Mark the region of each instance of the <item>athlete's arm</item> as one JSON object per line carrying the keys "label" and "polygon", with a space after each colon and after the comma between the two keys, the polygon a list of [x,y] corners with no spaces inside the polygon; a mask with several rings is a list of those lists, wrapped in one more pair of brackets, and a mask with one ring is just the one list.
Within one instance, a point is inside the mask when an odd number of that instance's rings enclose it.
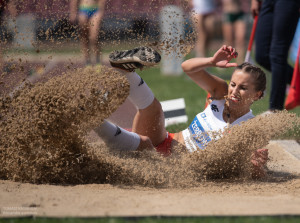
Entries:
{"label": "athlete's arm", "polygon": [[215,53],[213,57],[203,58],[193,58],[186,61],[182,63],[182,68],[185,73],[199,86],[203,89],[210,93],[212,97],[216,99],[220,99],[224,97],[227,93],[228,88],[226,81],[216,76],[209,74],[204,68],[211,67],[217,67],[226,68],[233,67],[237,66],[237,63],[228,63],[231,59],[236,57],[236,53],[235,49],[230,46],[226,46],[224,45]]}

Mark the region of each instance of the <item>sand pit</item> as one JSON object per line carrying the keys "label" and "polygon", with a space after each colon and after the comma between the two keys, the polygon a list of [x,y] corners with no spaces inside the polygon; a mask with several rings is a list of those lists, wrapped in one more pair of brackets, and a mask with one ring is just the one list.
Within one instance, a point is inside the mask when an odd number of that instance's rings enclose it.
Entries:
{"label": "sand pit", "polygon": [[[41,75],[49,74],[37,83],[27,85],[11,98],[2,92],[10,91],[32,72],[22,72],[27,69],[20,58],[14,71],[19,75],[3,74],[0,78],[11,82],[8,86],[1,82],[0,99],[0,217],[41,216],[53,217],[134,216],[253,215],[263,215],[300,214],[300,167],[299,160],[285,150],[281,143],[273,142],[268,145],[270,152],[269,172],[267,177],[259,180],[252,180],[250,158],[255,149],[264,148],[275,135],[275,137],[299,124],[300,120],[292,114],[284,113],[277,114],[273,117],[259,117],[242,127],[232,128],[226,137],[208,146],[207,150],[200,153],[173,155],[169,158],[165,158],[154,152],[142,154],[135,152],[128,154],[113,152],[97,140],[91,142],[87,135],[92,128],[98,125],[121,105],[128,95],[129,87],[126,78],[109,68],[92,67],[84,69],[77,69],[78,63],[74,67],[75,59],[70,60],[70,66],[65,66],[60,70],[52,69],[58,59],[39,67],[44,71]],[[188,54],[194,44],[194,32],[187,38],[178,38],[179,56]],[[151,46],[168,54],[175,49],[169,46],[174,44],[168,39],[153,43]]]}
{"label": "sand pit", "polygon": [[[294,114],[283,112],[268,116],[257,117],[240,126],[234,126],[220,139],[208,145],[205,151],[188,154],[175,154],[166,159],[155,152],[144,153],[134,152],[124,154],[110,150],[102,143],[96,140],[92,142],[87,136],[88,132],[116,109],[126,99],[128,92],[128,85],[124,77],[108,68],[94,68],[74,70],[41,84],[27,86],[12,99],[2,99],[1,104],[4,114],[0,121],[0,149],[2,165],[0,171],[0,198],[1,216],[19,216],[24,215],[47,216],[125,216],[178,215],[182,216],[201,215],[249,215],[272,214],[299,214],[300,196],[299,160],[288,153],[277,143],[268,144],[271,139],[293,128],[300,123],[299,117]],[[252,180],[250,159],[252,152],[268,145],[270,152],[269,172],[267,177],[260,180]]]}
{"label": "sand pit", "polygon": [[258,181],[254,181],[250,180],[246,181],[240,180],[233,181],[223,180],[209,181],[203,182],[195,187],[183,189],[177,188],[167,188],[161,189],[136,186],[114,186],[110,184],[91,184],[70,186],[48,185],[39,185],[0,180],[0,204],[2,217],[22,216],[26,215],[63,217],[68,216],[86,217],[97,216],[193,216],[230,215],[300,215],[300,161],[289,153],[276,141],[271,141],[268,147],[270,150],[269,174],[268,178]]}

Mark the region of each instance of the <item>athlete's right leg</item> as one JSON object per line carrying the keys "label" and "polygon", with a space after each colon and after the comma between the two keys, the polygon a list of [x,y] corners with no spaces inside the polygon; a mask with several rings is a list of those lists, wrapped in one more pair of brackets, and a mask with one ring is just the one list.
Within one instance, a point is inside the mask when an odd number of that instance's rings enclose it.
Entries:
{"label": "athlete's right leg", "polygon": [[164,126],[164,115],[160,103],[155,98],[151,90],[139,75],[132,71],[136,68],[142,68],[145,66],[152,66],[157,64],[160,60],[160,55],[155,51],[147,47],[140,47],[132,50],[124,51],[115,51],[110,56],[110,62],[112,66],[119,69],[119,71],[125,74],[130,84],[130,88],[129,99],[135,104],[138,109],[138,111],[134,119],[132,131],[130,132],[106,121],[95,129],[96,133],[109,145],[112,147],[124,150],[137,150],[152,149],[157,145],[164,141],[166,134],[166,130]]}
{"label": "athlete's right leg", "polygon": [[130,84],[130,90],[129,99],[135,104],[138,109],[138,111],[134,119],[132,128],[133,132],[135,132],[141,135],[148,136],[151,140],[154,146],[156,146],[164,140],[166,136],[166,130],[164,124],[164,116],[160,102],[155,98],[151,90],[148,86],[138,74],[132,71],[136,68],[140,68],[147,67],[155,65],[159,63],[161,58],[159,54],[154,50],[150,48],[146,47],[139,47],[132,50],[125,51],[119,52],[113,52],[110,56],[110,60],[112,67],[120,68],[124,71],[119,70],[126,75]]}
{"label": "athlete's right leg", "polygon": [[109,147],[113,149],[117,149],[125,151],[131,151],[148,149],[152,149],[154,148],[151,141],[148,137],[136,134],[137,133],[131,132],[130,132],[106,120],[104,120],[104,122],[99,126],[94,129],[94,130],[98,135]]}
{"label": "athlete's right leg", "polygon": [[[130,86],[129,99],[135,104],[138,109],[138,111],[134,119],[132,130],[132,133],[115,125],[107,121],[93,130],[102,138],[104,142],[112,148],[129,151],[133,150],[137,150],[152,149],[161,142],[163,141],[166,136],[164,125],[157,123],[157,120],[164,120],[163,115],[160,104],[154,97],[153,93],[143,80],[141,79],[139,75],[134,72],[129,72],[118,69],[122,72],[127,76]],[[160,114],[163,117],[159,117]]]}
{"label": "athlete's right leg", "polygon": [[163,142],[166,137],[167,132],[165,128],[165,123],[164,114],[160,103],[155,97],[154,99],[150,105],[143,109],[138,109],[138,111],[135,117],[133,122],[132,131],[137,133],[141,135],[148,136],[151,140],[151,141],[155,147],[156,146]]}

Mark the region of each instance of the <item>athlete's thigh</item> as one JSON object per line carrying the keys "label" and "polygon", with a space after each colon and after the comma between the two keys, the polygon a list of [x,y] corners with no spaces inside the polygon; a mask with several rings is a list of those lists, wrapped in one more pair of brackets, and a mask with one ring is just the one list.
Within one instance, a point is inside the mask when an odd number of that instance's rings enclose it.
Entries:
{"label": "athlete's thigh", "polygon": [[165,121],[163,110],[162,111],[161,105],[157,99],[154,99],[154,100],[151,105],[150,105],[145,109],[139,110],[136,115],[133,123],[133,127],[132,130],[137,133],[141,135],[148,136],[151,140],[154,146],[156,146],[162,142],[165,138],[166,136]]}

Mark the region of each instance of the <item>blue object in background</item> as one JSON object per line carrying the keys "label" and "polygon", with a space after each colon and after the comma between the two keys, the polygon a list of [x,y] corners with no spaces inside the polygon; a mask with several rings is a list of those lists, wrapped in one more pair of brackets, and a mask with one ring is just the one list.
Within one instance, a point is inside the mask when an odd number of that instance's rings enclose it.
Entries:
{"label": "blue object in background", "polygon": [[[290,52],[290,58],[293,63],[294,65],[297,57],[297,54],[299,46],[300,36],[300,17],[299,19],[296,31],[291,45]],[[299,61],[300,63],[300,59],[299,57]]]}

